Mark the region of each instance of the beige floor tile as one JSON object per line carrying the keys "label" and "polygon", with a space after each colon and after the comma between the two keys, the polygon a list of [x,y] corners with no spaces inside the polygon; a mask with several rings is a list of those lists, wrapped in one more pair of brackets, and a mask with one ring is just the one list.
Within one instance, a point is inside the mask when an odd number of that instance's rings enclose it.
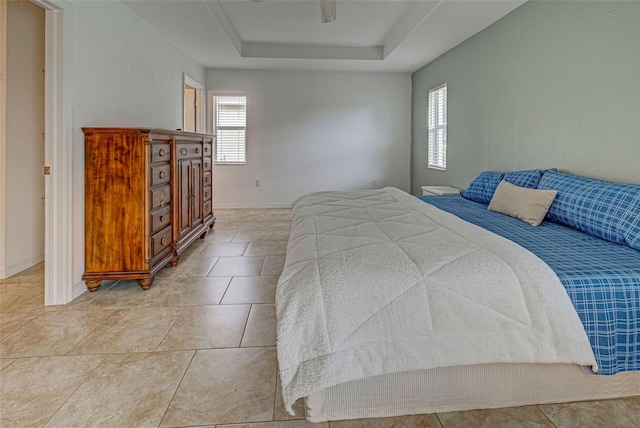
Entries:
{"label": "beige floor tile", "polygon": [[68,311],[46,312],[0,342],[0,357],[20,357],[41,356],[64,355],[91,332],[111,314],[112,310],[93,310],[91,311]]}
{"label": "beige floor tile", "polygon": [[16,283],[4,284],[0,285],[0,313],[22,312],[43,308],[44,303],[44,289],[43,284],[18,282],[20,283]]}
{"label": "beige floor tile", "polygon": [[411,415],[385,418],[365,419],[342,421],[334,421],[330,422],[330,427],[333,428],[441,428],[442,426],[435,414],[428,414],[424,415]]}
{"label": "beige floor tile", "polygon": [[66,356],[31,358],[18,359],[10,366],[0,373],[0,426],[9,427],[43,426],[49,419],[97,366],[103,361],[104,356]]}
{"label": "beige floor tile", "polygon": [[276,346],[276,317],[274,304],[252,304],[251,309],[244,334],[242,338],[241,347],[266,346]]}
{"label": "beige floor tile", "polygon": [[261,219],[265,214],[267,210],[263,209],[227,209],[223,210],[216,210],[216,217],[222,221],[232,221],[236,222],[247,221],[257,221]]}
{"label": "beige floor tile", "polygon": [[181,313],[184,308],[174,307],[158,308],[117,309],[96,329],[69,352],[69,354],[93,354],[112,353],[145,352],[155,350]]}
{"label": "beige floor tile", "polygon": [[250,305],[233,305],[217,306],[191,306],[185,308],[158,347],[158,350],[175,350],[198,349],[239,347],[247,321]]}
{"label": "beige floor tile", "polygon": [[293,405],[292,408],[295,414],[296,415],[291,415],[285,410],[284,405],[282,394],[282,389],[279,375],[277,375],[277,381],[275,397],[274,415],[273,420],[278,421],[305,419],[305,407],[303,398],[298,399]]}
{"label": "beige floor tile", "polygon": [[205,240],[208,242],[231,242],[237,233],[237,230],[217,230],[213,229],[207,236]]}
{"label": "beige floor tile", "polygon": [[329,428],[329,423],[311,423],[305,420],[296,420],[292,421],[280,421],[272,422],[250,423],[245,423],[229,425],[219,425],[215,428]]}
{"label": "beige floor tile", "polygon": [[233,239],[233,242],[241,242],[264,241],[269,241],[271,238],[273,232],[269,230],[270,231],[264,231],[242,232],[238,232]]}
{"label": "beige floor tile", "polygon": [[476,410],[456,412],[438,413],[438,416],[444,428],[500,428],[541,427],[553,427],[553,425],[541,411],[535,406],[524,406],[520,407],[516,407],[496,409]]}
{"label": "beige floor tile", "polygon": [[4,284],[25,282],[38,283],[44,283],[44,262],[41,262],[10,277],[5,279],[0,279],[0,285]]}
{"label": "beige floor tile", "polygon": [[208,274],[208,276],[233,276],[231,277],[240,276],[253,276],[260,275],[264,261],[264,257],[251,257],[244,256],[240,257],[221,257]]}
{"label": "beige floor tile", "polygon": [[274,303],[275,299],[275,291],[278,279],[276,276],[250,276],[246,277],[234,277],[231,282],[220,304],[236,304],[259,303]]}
{"label": "beige floor tile", "polygon": [[51,427],[149,427],[158,425],[166,408],[177,388],[193,356],[194,351],[182,351],[178,352],[164,352],[109,355],[53,417],[46,426]]}
{"label": "beige floor tile", "polygon": [[272,232],[271,239],[273,241],[288,241],[290,236],[290,231],[286,230],[275,230]]}
{"label": "beige floor tile", "polygon": [[212,256],[216,257],[223,256],[241,256],[244,254],[248,244],[247,242],[212,242],[205,247],[200,254],[200,256]]}
{"label": "beige floor tile", "polygon": [[93,298],[90,308],[118,309],[121,308],[138,308],[159,306],[158,300],[168,286],[158,286],[166,283],[176,281],[172,278],[165,278],[161,281],[157,279],[149,290],[143,290],[139,285],[137,281],[131,280],[126,281],[124,280],[119,281],[101,294],[96,296],[89,295],[87,298]]}
{"label": "beige floor tile", "polygon": [[16,360],[14,359],[0,359],[0,371],[1,371],[7,367],[13,362]]}
{"label": "beige floor tile", "polygon": [[561,428],[575,427],[576,428],[590,428],[609,427],[630,428],[640,426],[640,396],[623,399],[607,400],[586,402],[540,405],[539,407],[547,416],[556,427]]}
{"label": "beige floor tile", "polygon": [[177,275],[195,277],[206,277],[218,260],[218,257],[212,256],[197,256],[195,257],[185,258],[175,269]]}
{"label": "beige floor tile", "polygon": [[168,427],[191,425],[218,424],[240,422],[271,421],[273,416],[274,396],[276,377],[276,348],[236,348],[234,349],[204,350],[197,352],[166,413],[161,426]]}
{"label": "beige floor tile", "polygon": [[0,340],[2,340],[42,314],[44,310],[34,310],[32,311],[18,312],[0,313]]}
{"label": "beige floor tile", "polygon": [[231,280],[231,277],[206,277],[202,278],[196,277],[184,277],[180,276],[176,278],[174,285],[165,291],[157,300],[158,305],[165,306],[181,306],[208,305],[219,304]]}
{"label": "beige floor tile", "polygon": [[245,256],[283,256],[286,254],[287,242],[285,241],[254,241],[249,244],[245,252]]}
{"label": "beige floor tile", "polygon": [[206,247],[207,243],[206,239],[202,238],[203,239],[198,239],[192,242],[186,249],[182,250],[181,257],[191,257],[199,255],[202,249]]}
{"label": "beige floor tile", "polygon": [[217,224],[215,228],[222,231],[226,230],[247,231],[253,231],[257,230],[260,223],[255,221],[221,221],[218,226]]}
{"label": "beige floor tile", "polygon": [[257,230],[280,230],[289,231],[291,227],[291,221],[263,221],[265,222],[260,222],[258,226],[257,225]]}
{"label": "beige floor tile", "polygon": [[291,216],[292,216],[291,212],[276,212],[268,211],[262,216],[261,221],[271,221],[284,222],[286,221],[290,222],[291,220]]}
{"label": "beige floor tile", "polygon": [[266,256],[264,265],[260,275],[265,276],[280,276],[283,270],[285,262],[285,256]]}

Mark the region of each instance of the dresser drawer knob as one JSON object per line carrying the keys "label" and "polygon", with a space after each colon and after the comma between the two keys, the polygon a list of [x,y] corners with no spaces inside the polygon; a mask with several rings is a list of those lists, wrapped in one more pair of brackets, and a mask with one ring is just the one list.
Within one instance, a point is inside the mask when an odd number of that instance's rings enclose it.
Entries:
{"label": "dresser drawer knob", "polygon": [[165,205],[165,200],[163,199],[161,199],[159,205],[160,207],[161,205],[161,207]]}
{"label": "dresser drawer knob", "polygon": [[166,176],[166,172],[164,171],[160,171],[159,174],[159,178],[161,178],[161,179],[165,177]]}
{"label": "dresser drawer knob", "polygon": [[163,223],[165,219],[165,216],[163,215],[162,214],[159,218],[160,223]]}
{"label": "dresser drawer knob", "polygon": [[166,245],[168,244],[168,240],[167,237],[162,237],[160,242],[161,242],[162,245]]}
{"label": "dresser drawer knob", "polygon": [[182,148],[180,151],[181,154],[183,155],[187,155],[188,152],[186,148]]}
{"label": "dresser drawer knob", "polygon": [[195,153],[199,153],[200,152],[199,148],[195,148]]}
{"label": "dresser drawer knob", "polygon": [[158,153],[161,157],[165,156],[165,152],[166,153],[164,149],[160,149]]}

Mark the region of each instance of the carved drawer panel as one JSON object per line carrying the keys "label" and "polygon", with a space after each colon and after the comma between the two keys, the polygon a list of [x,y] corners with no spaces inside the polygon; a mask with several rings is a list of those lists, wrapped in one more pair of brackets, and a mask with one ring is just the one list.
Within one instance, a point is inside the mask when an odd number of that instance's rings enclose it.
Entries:
{"label": "carved drawer panel", "polygon": [[161,252],[163,249],[168,247],[171,243],[171,237],[172,231],[170,225],[161,231],[155,234],[151,238],[151,256],[153,257]]}
{"label": "carved drawer panel", "polygon": [[212,152],[212,144],[205,143],[203,146],[203,151],[205,156],[211,156]]}
{"label": "carved drawer panel", "polygon": [[203,215],[206,216],[212,213],[212,205],[210,200],[207,201],[203,203],[203,211],[204,211]]}
{"label": "carved drawer panel", "polygon": [[204,188],[203,193],[203,200],[206,201],[211,199],[211,188],[212,187],[208,186]]}
{"label": "carved drawer panel", "polygon": [[205,172],[210,172],[211,170],[212,161],[211,158],[205,157],[203,160],[203,167]]}
{"label": "carved drawer panel", "polygon": [[203,173],[203,178],[204,186],[210,186],[211,184],[211,173],[205,173],[204,175]]}
{"label": "carved drawer panel", "polygon": [[165,185],[163,186],[150,189],[151,195],[151,210],[164,206],[169,205],[171,201],[171,189],[169,185]]}
{"label": "carved drawer panel", "polygon": [[170,144],[159,144],[151,144],[151,163],[162,162],[166,162],[170,160],[171,156]]}
{"label": "carved drawer panel", "polygon": [[170,224],[171,217],[170,206],[166,206],[165,208],[162,208],[151,214],[151,234],[162,229]]}
{"label": "carved drawer panel", "polygon": [[176,146],[177,156],[178,160],[188,158],[198,157],[202,156],[202,145],[199,143],[177,143]]}
{"label": "carved drawer panel", "polygon": [[168,183],[170,180],[170,164],[162,164],[158,165],[151,165],[151,186],[155,186],[161,184]]}

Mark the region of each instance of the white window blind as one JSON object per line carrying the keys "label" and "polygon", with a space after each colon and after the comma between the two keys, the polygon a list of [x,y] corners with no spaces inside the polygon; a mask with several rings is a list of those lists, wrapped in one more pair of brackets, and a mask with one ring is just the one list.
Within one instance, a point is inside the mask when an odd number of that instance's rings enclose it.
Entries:
{"label": "white window blind", "polygon": [[227,163],[242,164],[246,163],[246,95],[214,95],[214,102],[215,132],[216,136],[215,163]]}
{"label": "white window blind", "polygon": [[428,168],[446,170],[447,127],[447,85],[444,84],[429,90],[428,97],[427,126],[428,124]]}

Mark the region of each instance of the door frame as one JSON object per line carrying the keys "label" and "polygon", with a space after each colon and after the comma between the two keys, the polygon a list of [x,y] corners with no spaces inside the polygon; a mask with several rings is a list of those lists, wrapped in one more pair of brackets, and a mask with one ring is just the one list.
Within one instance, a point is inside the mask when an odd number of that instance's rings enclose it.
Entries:
{"label": "door frame", "polygon": [[[184,102],[186,89],[188,87],[195,90],[195,101],[197,104],[197,110],[195,114],[196,118],[196,127],[195,132],[202,133],[206,133],[206,113],[205,108],[206,104],[205,95],[205,86],[193,78],[186,74],[183,74],[183,117],[185,117],[185,111],[187,107]],[[183,123],[183,129],[186,129],[185,123]]]}

